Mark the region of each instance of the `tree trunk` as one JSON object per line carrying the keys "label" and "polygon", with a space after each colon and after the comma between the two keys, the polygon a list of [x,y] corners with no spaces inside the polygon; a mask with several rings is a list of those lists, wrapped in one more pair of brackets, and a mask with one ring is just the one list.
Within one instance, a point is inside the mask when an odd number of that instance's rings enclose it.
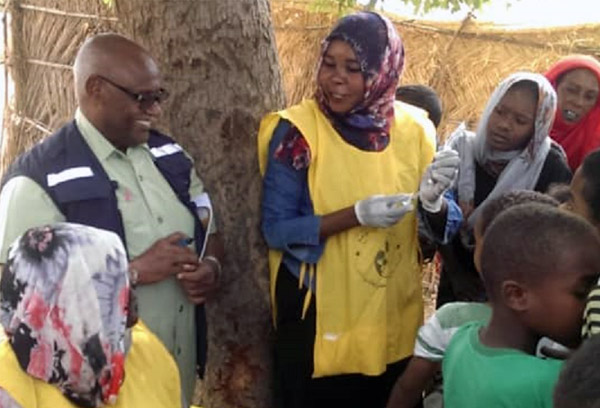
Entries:
{"label": "tree trunk", "polygon": [[258,171],[256,141],[259,120],[266,112],[283,107],[284,101],[269,8],[268,0],[206,0],[202,1],[134,0],[118,0],[116,13],[123,30],[145,46],[157,59],[162,70],[165,86],[171,91],[171,98],[163,110],[163,125],[194,157],[199,174],[210,193],[219,218],[218,228],[226,240],[226,254],[222,291],[208,306],[209,334],[209,361],[202,389],[202,404],[206,407],[251,407],[262,408],[271,406],[270,315],[266,250],[259,230],[261,178]]}
{"label": "tree trunk", "polygon": [[75,102],[70,65],[78,48],[87,35],[103,31],[115,30],[130,36],[147,47],[158,61],[172,97],[164,107],[162,126],[194,156],[198,171],[211,195],[218,214],[219,229],[225,239],[227,255],[224,266],[221,292],[207,305],[209,325],[209,361],[202,389],[202,402],[205,407],[261,408],[270,406],[271,383],[270,322],[266,252],[259,229],[259,204],[261,185],[257,162],[256,139],[259,120],[266,112],[283,107],[284,100],[268,0],[196,0],[192,1],[146,0],[112,0],[112,8],[99,0],[15,0],[10,2],[12,43],[10,67],[15,83],[15,110],[8,112],[12,119],[2,155],[3,166],[46,134],[72,118]]}

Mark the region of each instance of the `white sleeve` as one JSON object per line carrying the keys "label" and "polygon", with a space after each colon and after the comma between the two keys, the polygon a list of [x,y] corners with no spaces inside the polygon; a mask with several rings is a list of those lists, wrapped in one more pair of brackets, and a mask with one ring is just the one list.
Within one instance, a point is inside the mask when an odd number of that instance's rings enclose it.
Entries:
{"label": "white sleeve", "polygon": [[446,336],[441,326],[436,313],[429,318],[423,326],[419,329],[414,350],[414,355],[432,361],[441,361],[443,358],[447,344]]}

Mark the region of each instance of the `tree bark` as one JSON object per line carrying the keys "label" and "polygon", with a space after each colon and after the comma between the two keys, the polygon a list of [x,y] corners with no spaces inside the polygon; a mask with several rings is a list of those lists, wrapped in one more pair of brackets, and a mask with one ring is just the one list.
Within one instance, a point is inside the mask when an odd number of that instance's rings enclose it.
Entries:
{"label": "tree bark", "polygon": [[[223,270],[222,291],[207,304],[209,327],[209,361],[202,389],[202,404],[206,407],[262,408],[271,406],[270,315],[266,250],[259,229],[261,179],[258,170],[256,139],[259,120],[266,112],[283,107],[284,99],[272,27],[268,0],[195,0],[191,1],[147,0],[113,0],[110,8],[98,0],[16,0],[11,3],[13,48],[10,67],[16,86],[16,112],[20,117],[35,119],[51,131],[72,118],[75,103],[70,65],[79,46],[86,36],[103,31],[117,30],[143,44],[157,60],[163,72],[165,85],[171,92],[171,98],[164,107],[162,125],[195,159],[197,169],[211,196],[218,215],[218,227],[225,240],[227,254]],[[8,127],[11,131],[4,145],[2,160],[3,167],[47,133],[30,121],[19,120]],[[43,64],[33,64],[32,59],[42,60]]]}
{"label": "tree bark", "polygon": [[206,0],[202,1],[134,0],[118,0],[116,13],[123,30],[145,46],[157,59],[164,75],[164,82],[172,96],[164,108],[163,121],[165,128],[194,157],[198,171],[210,194],[219,217],[218,227],[225,239],[226,253],[222,291],[207,305],[209,326],[209,361],[202,389],[201,403],[206,407],[262,408],[271,406],[271,386],[270,315],[266,251],[259,229],[261,179],[258,169],[256,139],[259,120],[266,112],[284,107],[284,99],[269,9],[268,0]]}

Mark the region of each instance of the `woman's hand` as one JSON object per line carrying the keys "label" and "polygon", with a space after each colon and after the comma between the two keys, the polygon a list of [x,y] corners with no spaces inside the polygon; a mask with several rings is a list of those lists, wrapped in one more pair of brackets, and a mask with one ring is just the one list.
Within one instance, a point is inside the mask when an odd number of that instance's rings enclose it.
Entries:
{"label": "woman's hand", "polygon": [[428,212],[433,213],[438,213],[442,210],[444,193],[451,188],[458,174],[458,170],[460,162],[460,158],[455,150],[448,149],[437,152],[434,157],[433,161],[426,170],[421,182],[419,192],[419,199],[423,208]]}
{"label": "woman's hand", "polygon": [[357,202],[354,207],[357,219],[361,225],[379,228],[386,228],[395,224],[405,215],[414,209],[412,201],[413,194],[397,194],[395,195],[375,195]]}

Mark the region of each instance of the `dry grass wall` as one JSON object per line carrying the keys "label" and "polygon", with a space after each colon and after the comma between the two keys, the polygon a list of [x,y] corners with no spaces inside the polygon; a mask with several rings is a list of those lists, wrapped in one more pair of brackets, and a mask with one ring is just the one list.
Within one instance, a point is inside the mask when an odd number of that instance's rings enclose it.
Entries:
{"label": "dry grass wall", "polygon": [[[438,92],[444,104],[444,115],[439,134],[445,135],[461,121],[466,120],[470,125],[474,125],[491,92],[501,79],[514,71],[525,70],[544,72],[548,66],[562,56],[574,53],[585,53],[600,57],[600,24],[565,28],[526,30],[505,30],[487,25],[478,25],[474,19],[468,19],[461,24],[442,24],[402,20],[392,16],[406,48],[406,65],[401,84],[419,83],[431,86]],[[272,1],[272,5],[278,50],[289,105],[311,95],[314,89],[314,69],[321,39],[326,35],[337,17],[309,12],[305,1]]]}
{"label": "dry grass wall", "polygon": [[[405,43],[407,59],[401,83],[422,83],[432,86],[441,96],[444,106],[444,115],[439,134],[444,135],[464,119],[472,126],[494,86],[506,75],[517,70],[529,70],[542,72],[559,57],[577,52],[600,56],[600,25],[541,30],[509,31],[487,26],[480,26],[470,19],[460,24],[442,24],[399,20],[392,17]],[[15,99],[7,110],[5,128],[9,131],[3,141],[0,165],[2,169],[18,154],[71,118],[76,104],[72,87],[72,76],[70,69],[77,49],[86,36],[103,31],[119,31],[118,8],[108,8],[99,0],[29,0],[6,2],[12,21],[12,30],[22,34],[12,37],[8,49],[7,64],[15,83]],[[312,94],[314,87],[314,68],[321,41],[338,16],[307,11],[307,0],[272,0],[271,5],[281,68],[284,79],[288,104],[292,104]]]}

